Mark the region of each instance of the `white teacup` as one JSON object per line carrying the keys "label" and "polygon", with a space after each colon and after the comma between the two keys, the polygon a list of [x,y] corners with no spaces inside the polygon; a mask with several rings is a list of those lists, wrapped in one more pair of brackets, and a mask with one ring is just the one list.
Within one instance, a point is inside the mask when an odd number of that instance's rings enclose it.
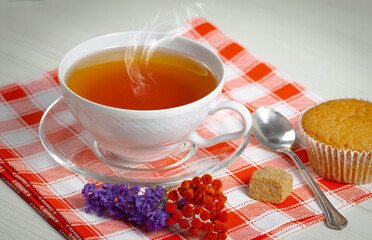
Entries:
{"label": "white teacup", "polygon": [[[222,90],[224,70],[223,63],[217,55],[206,47],[199,43],[189,39],[177,36],[171,36],[165,33],[145,32],[122,32],[102,36],[88,40],[71,49],[61,60],[58,73],[63,95],[72,113],[77,120],[95,139],[104,149],[113,153],[128,161],[139,162],[150,162],[166,156],[186,141],[190,142],[202,147],[208,147],[222,142],[240,138],[246,135],[250,131],[252,122],[250,113],[244,105],[233,101],[217,102],[218,97]],[[96,52],[112,48],[129,46],[133,45],[133,38],[137,39],[135,44],[144,45],[152,41],[156,41],[168,38],[172,40],[158,42],[159,46],[183,52],[198,58],[210,68],[214,73],[218,82],[217,87],[208,95],[194,102],[178,107],[159,110],[129,110],[111,107],[95,103],[81,97],[70,90],[65,84],[70,70],[75,63],[87,56]],[[196,133],[196,129],[206,120],[208,116],[222,109],[231,109],[239,113],[243,120],[243,128],[236,132],[224,134],[207,140]]]}

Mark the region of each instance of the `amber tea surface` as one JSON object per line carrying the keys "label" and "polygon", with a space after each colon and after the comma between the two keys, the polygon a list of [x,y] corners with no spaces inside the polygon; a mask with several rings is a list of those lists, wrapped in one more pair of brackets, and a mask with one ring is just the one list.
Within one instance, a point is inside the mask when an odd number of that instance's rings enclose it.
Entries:
{"label": "amber tea surface", "polygon": [[[139,49],[118,48],[116,49],[106,50],[87,57],[81,60],[77,63],[71,69],[66,82],[67,87],[80,96],[94,102],[112,107],[135,110],[154,110],[171,108],[181,106],[195,101],[202,98],[214,90],[217,85],[217,81],[212,71],[203,63],[191,56],[177,51],[163,48],[158,49],[150,54],[143,50]],[[128,51],[137,53],[128,56]]]}

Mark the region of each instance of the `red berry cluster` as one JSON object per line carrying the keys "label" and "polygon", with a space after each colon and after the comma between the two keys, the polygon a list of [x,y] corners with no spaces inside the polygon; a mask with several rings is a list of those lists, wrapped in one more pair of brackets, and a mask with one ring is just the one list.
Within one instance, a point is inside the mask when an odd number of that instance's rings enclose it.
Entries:
{"label": "red berry cluster", "polygon": [[[221,240],[227,238],[226,233],[229,229],[227,224],[228,218],[226,211],[223,211],[227,197],[221,192],[222,184],[221,180],[217,179],[213,180],[211,175],[206,174],[201,177],[195,177],[191,180],[185,180],[178,189],[170,191],[167,198],[172,201],[166,204],[165,209],[171,215],[167,220],[167,225],[173,225],[178,224],[181,229],[188,229],[188,232],[195,236],[199,236],[201,231],[205,232],[204,239],[211,240],[216,239]],[[184,201],[178,201],[183,197]]]}

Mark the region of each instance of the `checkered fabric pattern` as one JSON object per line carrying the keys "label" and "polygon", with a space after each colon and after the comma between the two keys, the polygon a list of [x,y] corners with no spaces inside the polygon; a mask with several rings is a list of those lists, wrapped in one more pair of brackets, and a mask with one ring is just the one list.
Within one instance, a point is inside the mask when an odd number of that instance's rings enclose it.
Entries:
{"label": "checkered fabric pattern", "polygon": [[[57,78],[57,70],[52,70],[38,78],[19,83],[11,84],[0,88],[0,177],[8,184],[54,227],[68,239],[188,239],[192,238],[188,233],[175,227],[165,228],[156,232],[149,232],[123,221],[84,213],[84,200],[80,192],[84,185],[90,180],[72,173],[54,161],[46,152],[41,145],[38,134],[39,121],[46,109],[60,94]],[[225,169],[213,175],[224,182],[223,191],[227,198],[227,210],[229,214],[229,239],[277,239],[323,220],[322,212],[309,188],[290,159],[282,155],[264,149],[252,135],[251,143],[239,158]],[[286,77],[271,65],[257,58],[240,45],[229,38],[213,25],[204,19],[199,18],[193,20],[183,35],[204,44],[220,55],[225,65],[226,81],[223,91],[222,98],[241,102],[252,112],[260,106],[272,107],[288,118],[298,131],[298,118],[301,111],[320,100],[306,89]],[[294,176],[293,192],[282,204],[269,204],[250,199],[248,191],[248,186],[252,172],[266,166],[272,166],[286,170]],[[304,144],[299,135],[293,150],[300,157],[327,196],[337,209],[344,210],[372,197],[372,184],[358,186],[328,181],[318,176],[310,166]]]}

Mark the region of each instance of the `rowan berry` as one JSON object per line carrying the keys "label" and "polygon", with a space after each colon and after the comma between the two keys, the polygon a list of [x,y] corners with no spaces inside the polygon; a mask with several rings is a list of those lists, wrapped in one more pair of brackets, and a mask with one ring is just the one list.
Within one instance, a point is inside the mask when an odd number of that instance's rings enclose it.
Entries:
{"label": "rowan berry", "polygon": [[213,202],[213,200],[214,200],[212,196],[208,195],[206,195],[201,199],[201,203],[206,204]]}
{"label": "rowan berry", "polygon": [[200,217],[202,220],[206,221],[210,219],[210,213],[209,212],[204,210],[204,211],[201,212]]}
{"label": "rowan berry", "polygon": [[216,210],[218,211],[222,211],[224,209],[225,205],[223,202],[218,202],[214,205],[216,206]]}
{"label": "rowan berry", "polygon": [[187,180],[186,180],[182,182],[180,188],[183,189],[188,189],[190,186],[191,181]]}
{"label": "rowan berry", "polygon": [[219,232],[226,233],[227,232],[229,228],[227,224],[222,224],[221,227],[221,231]]}
{"label": "rowan berry", "polygon": [[214,197],[215,191],[213,188],[209,188],[206,193],[206,194],[211,196]]}
{"label": "rowan berry", "polygon": [[227,235],[224,233],[218,233],[217,236],[217,240],[223,240],[227,239]]}
{"label": "rowan berry", "polygon": [[173,201],[178,201],[180,197],[179,196],[176,190],[171,190],[173,191],[170,191],[168,195],[168,199],[172,200]]}
{"label": "rowan berry", "polygon": [[222,222],[225,223],[228,221],[228,216],[227,212],[219,212],[217,215],[217,219]]}
{"label": "rowan berry", "polygon": [[225,196],[223,196],[219,198],[218,201],[218,202],[225,203],[227,201],[227,197]]}
{"label": "rowan berry", "polygon": [[199,236],[200,233],[198,229],[193,227],[190,227],[188,230],[189,233],[195,236]]}
{"label": "rowan berry", "polygon": [[181,229],[185,229],[189,228],[190,225],[188,220],[184,219],[181,219],[178,224],[179,224],[179,226]]}
{"label": "rowan berry", "polygon": [[213,202],[209,202],[211,203],[207,203],[205,207],[207,210],[211,212],[212,211],[216,210],[216,204]]}
{"label": "rowan berry", "polygon": [[180,210],[176,209],[171,216],[173,218],[178,221],[179,220],[182,218],[182,212]]}
{"label": "rowan berry", "polygon": [[193,208],[192,209],[191,205],[187,204],[188,205],[184,205],[182,209],[183,216],[186,218],[189,218],[193,216],[194,215]]}
{"label": "rowan berry", "polygon": [[191,222],[191,226],[195,227],[193,228],[198,228],[199,229],[202,225],[202,221],[198,218],[194,218]]}
{"label": "rowan berry", "polygon": [[175,218],[169,217],[167,220],[167,224],[170,226],[175,225],[177,222],[177,220],[173,219]]}
{"label": "rowan berry", "polygon": [[198,191],[199,191],[204,194],[204,193],[208,192],[207,191],[210,187],[204,184],[200,184],[198,187]]}
{"label": "rowan berry", "polygon": [[220,223],[215,223],[213,227],[213,231],[216,232],[221,232],[222,228],[222,224]]}
{"label": "rowan berry", "polygon": [[206,235],[205,233],[204,240],[216,240],[217,238],[216,234],[212,233],[207,233]]}
{"label": "rowan berry", "polygon": [[216,190],[214,194],[214,197],[217,199],[222,198],[220,197],[224,196],[222,191],[220,190]]}
{"label": "rowan berry", "polygon": [[[223,195],[222,188],[222,181],[218,179],[214,180],[211,175],[206,174],[201,177],[195,177],[191,180],[185,180],[177,190],[173,190],[168,193],[168,199],[175,203],[170,204],[166,204],[166,211],[172,215],[167,220],[168,225],[173,225],[178,222],[180,229],[187,229],[190,234],[197,236],[199,236],[201,230],[205,232],[204,239],[215,240],[223,240],[227,238],[226,233],[229,229],[227,224],[228,218],[227,212],[221,212],[224,208],[227,197]],[[182,201],[178,200],[183,197]]]}
{"label": "rowan berry", "polygon": [[201,193],[198,189],[194,194],[194,198],[196,202],[201,201],[199,200],[203,197],[203,193]]}
{"label": "rowan berry", "polygon": [[195,199],[193,198],[185,198],[185,202],[188,204],[195,205],[196,203]]}
{"label": "rowan berry", "polygon": [[203,231],[207,233],[209,233],[213,232],[213,224],[210,222],[205,222],[204,224],[203,222],[202,229]]}
{"label": "rowan berry", "polygon": [[215,211],[214,211],[210,213],[210,220],[212,221],[216,220],[217,216],[217,212]]}
{"label": "rowan berry", "polygon": [[204,211],[202,207],[197,205],[197,206],[194,207],[194,213],[198,215],[202,213]]}
{"label": "rowan berry", "polygon": [[177,205],[174,203],[167,203],[165,206],[165,211],[170,214],[174,212],[177,208]]}
{"label": "rowan berry", "polygon": [[190,188],[188,189],[183,192],[183,196],[187,199],[193,199],[194,197],[194,193],[193,189]]}
{"label": "rowan berry", "polygon": [[216,179],[212,181],[212,187],[216,190],[218,190],[222,188],[222,181],[220,179]]}
{"label": "rowan berry", "polygon": [[196,186],[199,186],[201,183],[201,178],[197,176],[192,179],[192,183]]}
{"label": "rowan berry", "polygon": [[212,176],[208,174],[204,174],[206,175],[203,175],[201,179],[204,184],[208,184],[212,183]]}

